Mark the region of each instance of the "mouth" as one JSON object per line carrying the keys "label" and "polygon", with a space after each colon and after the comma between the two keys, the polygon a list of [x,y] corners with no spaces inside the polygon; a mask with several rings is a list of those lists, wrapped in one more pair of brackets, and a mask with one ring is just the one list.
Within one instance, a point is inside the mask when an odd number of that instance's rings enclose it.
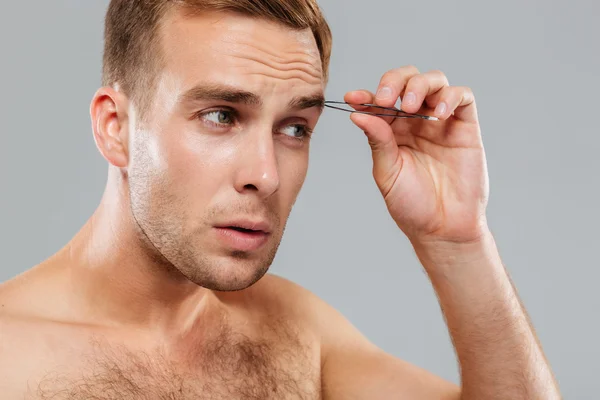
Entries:
{"label": "mouth", "polygon": [[261,230],[257,230],[249,229],[241,227],[233,226],[226,226],[228,227],[224,227],[224,229],[229,229],[244,233],[267,233]]}
{"label": "mouth", "polygon": [[238,232],[247,233],[260,233],[267,234],[271,233],[271,227],[269,223],[265,220],[252,220],[240,219],[238,220],[231,220],[227,222],[215,225],[217,228],[234,230]]}
{"label": "mouth", "polygon": [[265,222],[257,222],[241,221],[227,224],[223,224],[219,226],[215,226],[216,233],[222,244],[234,250],[247,252],[259,250],[269,241],[270,235],[270,226]]}

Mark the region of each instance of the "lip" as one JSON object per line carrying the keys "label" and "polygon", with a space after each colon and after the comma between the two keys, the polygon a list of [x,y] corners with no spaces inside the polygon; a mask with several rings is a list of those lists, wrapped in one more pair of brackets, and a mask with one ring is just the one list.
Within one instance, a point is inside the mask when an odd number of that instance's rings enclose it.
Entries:
{"label": "lip", "polygon": [[234,250],[248,252],[257,250],[264,246],[268,242],[270,234],[261,230],[256,230],[252,232],[243,232],[233,229],[230,227],[214,227],[216,233],[220,241],[228,247]]}
{"label": "lip", "polygon": [[253,221],[248,219],[238,219],[232,220],[216,225],[217,228],[227,228],[236,227],[256,231],[261,231],[267,234],[271,233],[271,227],[266,221],[262,220],[257,220]]}

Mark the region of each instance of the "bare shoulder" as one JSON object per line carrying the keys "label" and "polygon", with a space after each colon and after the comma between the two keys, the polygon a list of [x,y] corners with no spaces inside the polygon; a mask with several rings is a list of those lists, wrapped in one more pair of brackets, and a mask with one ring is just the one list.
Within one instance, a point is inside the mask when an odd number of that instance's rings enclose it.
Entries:
{"label": "bare shoulder", "polygon": [[279,304],[280,312],[284,312],[289,315],[293,315],[303,324],[311,329],[320,339],[323,350],[327,351],[330,342],[344,340],[365,346],[371,345],[366,337],[340,312],[312,291],[291,280],[275,274],[267,274],[260,282],[259,290],[268,297],[265,299],[273,304]]}
{"label": "bare shoulder", "polygon": [[0,320],[12,315],[17,315],[22,307],[21,294],[23,291],[23,286],[25,278],[21,275],[20,275],[7,281],[0,283]]}
{"label": "bare shoulder", "polygon": [[266,292],[270,293],[284,307],[299,317],[319,338],[320,345],[323,394],[324,399],[347,398],[373,400],[395,398],[428,399],[432,398],[448,400],[455,400],[461,397],[457,386],[417,366],[389,354],[374,344],[341,313],[309,290],[287,279],[274,275],[270,275],[263,283]]}
{"label": "bare shoulder", "polygon": [[0,283],[0,318],[15,318],[32,316],[37,308],[44,304],[43,297],[45,290],[45,285],[38,277],[38,268],[32,268],[4,282]]}
{"label": "bare shoulder", "polygon": [[39,369],[44,360],[42,349],[48,337],[44,335],[45,331],[34,313],[35,307],[35,301],[27,281],[29,277],[21,275],[0,284],[0,377],[0,393],[7,398],[23,398],[22,387],[26,387],[28,376]]}

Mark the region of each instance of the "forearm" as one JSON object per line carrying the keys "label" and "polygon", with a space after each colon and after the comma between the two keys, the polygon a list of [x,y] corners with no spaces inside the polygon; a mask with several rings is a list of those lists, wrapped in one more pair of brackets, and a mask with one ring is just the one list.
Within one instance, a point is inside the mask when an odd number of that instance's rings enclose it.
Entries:
{"label": "forearm", "polygon": [[432,244],[416,244],[415,249],[431,280],[439,299],[460,364],[462,381],[462,400],[483,399],[534,399],[547,400],[560,399],[559,390],[535,333],[502,262],[491,234],[487,234],[481,242],[460,245],[444,243]]}

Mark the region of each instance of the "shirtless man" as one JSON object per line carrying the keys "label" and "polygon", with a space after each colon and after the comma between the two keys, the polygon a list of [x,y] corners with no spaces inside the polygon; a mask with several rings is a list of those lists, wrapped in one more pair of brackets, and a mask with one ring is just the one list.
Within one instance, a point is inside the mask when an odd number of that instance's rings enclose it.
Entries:
{"label": "shirtless man", "polygon": [[[394,221],[410,240],[438,295],[455,347],[462,377],[460,387],[383,352],[374,346],[341,315],[310,292],[287,280],[267,273],[281,239],[287,219],[306,175],[310,135],[322,111],[331,44],[330,32],[314,0],[112,0],[107,16],[103,87],[94,95],[90,108],[94,138],[109,167],[107,187],[97,211],[70,242],[53,257],[0,286],[0,399],[45,399],[349,399],[374,400],[405,399],[560,399],[557,385],[532,328],[505,271],[485,219],[488,185],[485,157],[473,94],[467,87],[451,87],[442,71],[421,72],[411,66],[391,70],[383,76],[377,95],[365,90],[347,92],[344,101],[392,106],[400,95],[405,112],[439,116],[440,121],[389,119],[354,113],[350,118],[366,134],[373,154],[373,175]],[[398,319],[391,304],[386,313]]]}

